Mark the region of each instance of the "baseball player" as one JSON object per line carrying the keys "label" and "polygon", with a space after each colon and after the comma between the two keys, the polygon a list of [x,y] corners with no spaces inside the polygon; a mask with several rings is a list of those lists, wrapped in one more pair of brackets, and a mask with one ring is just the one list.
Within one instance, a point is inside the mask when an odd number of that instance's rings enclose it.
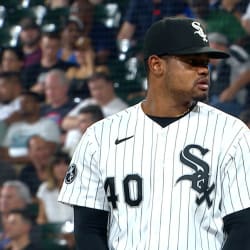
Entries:
{"label": "baseball player", "polygon": [[117,250],[239,250],[250,250],[250,182],[250,131],[242,121],[204,103],[208,93],[209,77],[208,63],[210,58],[226,58],[229,54],[210,48],[204,28],[197,20],[186,18],[166,18],[153,24],[146,33],[144,43],[144,55],[148,84],[147,96],[144,101],[92,125],[83,136],[75,151],[59,197],[60,201],[74,206],[74,217],[77,250],[100,250],[104,249]]}

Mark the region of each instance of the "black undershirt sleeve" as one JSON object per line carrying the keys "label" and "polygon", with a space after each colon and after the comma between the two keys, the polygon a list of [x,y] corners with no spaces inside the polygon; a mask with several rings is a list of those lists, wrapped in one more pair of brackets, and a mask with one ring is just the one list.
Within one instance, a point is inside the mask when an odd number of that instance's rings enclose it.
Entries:
{"label": "black undershirt sleeve", "polygon": [[228,215],[224,217],[223,222],[224,220],[224,230],[227,236],[227,238],[222,250],[249,250],[250,248],[250,208],[245,209]]}
{"label": "black undershirt sleeve", "polygon": [[74,231],[76,243],[76,250],[108,250],[107,237],[108,212],[106,211],[91,208],[76,206],[74,206]]}

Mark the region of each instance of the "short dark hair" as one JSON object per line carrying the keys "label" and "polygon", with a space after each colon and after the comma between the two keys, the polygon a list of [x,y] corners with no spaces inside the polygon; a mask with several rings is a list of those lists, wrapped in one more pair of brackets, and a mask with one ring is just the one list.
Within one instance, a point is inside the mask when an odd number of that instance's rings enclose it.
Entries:
{"label": "short dark hair", "polygon": [[84,107],[79,110],[79,114],[81,114],[90,113],[92,117],[93,121],[98,121],[104,118],[104,116],[102,110],[99,105],[89,105],[85,107]]}
{"label": "short dark hair", "polygon": [[3,71],[5,72],[0,72],[0,79],[6,79],[8,80],[13,79],[18,80],[15,82],[21,83],[21,76],[20,72],[12,71]]}
{"label": "short dark hair", "polygon": [[20,95],[21,96],[27,96],[31,97],[34,101],[40,103],[42,100],[41,96],[37,93],[33,91],[25,90],[23,90]]}
{"label": "short dark hair", "polygon": [[59,39],[61,39],[60,32],[56,30],[52,30],[54,31],[43,31],[41,37],[47,37],[51,39],[61,40]]}
{"label": "short dark hair", "polygon": [[1,61],[2,59],[3,53],[6,51],[12,51],[14,54],[15,52],[15,54],[20,61],[23,61],[25,57],[23,52],[21,48],[17,46],[14,47],[10,46],[5,46],[7,47],[3,47],[1,53]]}
{"label": "short dark hair", "polygon": [[16,214],[20,216],[24,221],[32,225],[33,223],[33,217],[29,210],[27,209],[14,209],[10,211],[9,214],[9,215],[12,214]]}
{"label": "short dark hair", "polygon": [[95,73],[88,78],[88,82],[102,79],[108,82],[112,82],[112,78],[111,78],[110,74],[102,72],[97,72]]}
{"label": "short dark hair", "polygon": [[61,162],[65,162],[68,166],[69,164],[71,160],[71,159],[68,153],[60,149],[58,150],[57,150],[53,156],[52,161],[51,159],[51,164],[53,167],[56,163],[57,164]]}

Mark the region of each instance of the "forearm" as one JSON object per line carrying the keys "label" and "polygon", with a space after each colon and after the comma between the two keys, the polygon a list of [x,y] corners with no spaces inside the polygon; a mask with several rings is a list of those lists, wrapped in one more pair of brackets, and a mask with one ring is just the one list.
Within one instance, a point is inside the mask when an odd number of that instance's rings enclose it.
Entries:
{"label": "forearm", "polygon": [[107,230],[108,216],[108,212],[100,210],[88,208],[84,207],[74,206],[74,229],[76,244],[76,250],[82,250],[84,247],[84,250],[108,250],[107,239]]}
{"label": "forearm", "polygon": [[250,248],[250,208],[248,208],[227,216],[224,219],[225,227],[224,227],[227,237],[226,241],[222,249],[223,250],[249,250]]}

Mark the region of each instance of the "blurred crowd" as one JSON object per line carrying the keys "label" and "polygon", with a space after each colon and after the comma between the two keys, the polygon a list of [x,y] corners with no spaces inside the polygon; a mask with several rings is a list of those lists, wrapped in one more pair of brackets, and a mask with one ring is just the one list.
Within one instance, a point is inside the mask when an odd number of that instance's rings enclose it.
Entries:
{"label": "blurred crowd", "polygon": [[207,103],[232,115],[238,117],[250,128],[250,4],[248,0],[124,0],[117,1],[105,0],[9,0],[0,4],[0,44],[1,48],[0,67],[0,162],[1,173],[0,180],[0,249],[20,250],[25,249],[74,249],[73,224],[73,215],[72,208],[57,202],[57,197],[73,153],[84,132],[91,124],[120,111],[143,99],[147,90],[147,84],[143,66],[143,58],[141,45],[144,33],[152,23],[166,16],[175,16],[192,17],[200,20],[206,27],[211,46],[230,53],[230,58],[210,61],[211,81]]}

